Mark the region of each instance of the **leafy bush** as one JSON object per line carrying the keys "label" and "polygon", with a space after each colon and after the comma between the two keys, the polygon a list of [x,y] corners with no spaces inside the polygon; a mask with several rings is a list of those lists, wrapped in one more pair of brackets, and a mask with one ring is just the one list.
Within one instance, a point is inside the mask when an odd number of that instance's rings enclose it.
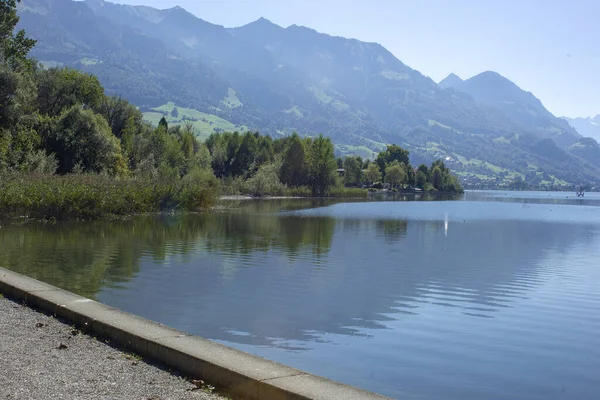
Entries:
{"label": "leafy bush", "polygon": [[244,194],[246,189],[244,180],[242,176],[233,178],[235,177],[222,178],[220,181],[220,189],[221,187],[220,193],[224,195],[239,195]]}
{"label": "leafy bush", "polygon": [[214,176],[211,171],[200,169],[196,169],[181,179],[177,189],[177,199],[176,206],[184,210],[193,211],[201,210],[209,207],[216,203],[218,195],[218,181]]}
{"label": "leafy bush", "polygon": [[273,164],[266,164],[261,166],[255,175],[246,182],[246,189],[249,194],[260,196],[265,195],[280,196],[284,194],[287,187],[280,182],[278,173],[281,166],[274,162]]}

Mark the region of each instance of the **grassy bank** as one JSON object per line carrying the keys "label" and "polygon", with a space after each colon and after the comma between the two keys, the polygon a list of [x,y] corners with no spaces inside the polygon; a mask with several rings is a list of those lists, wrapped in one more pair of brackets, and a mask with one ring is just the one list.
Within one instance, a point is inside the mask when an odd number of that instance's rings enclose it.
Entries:
{"label": "grassy bank", "polygon": [[179,179],[163,180],[117,179],[102,175],[72,174],[63,176],[42,174],[12,175],[0,175],[0,218],[22,217],[44,219],[95,219],[110,216],[121,216],[139,213],[147,213],[176,210],[189,211],[198,211],[212,207],[218,198],[218,181],[213,177],[201,171]]}
{"label": "grassy bank", "polygon": [[[221,194],[227,196],[245,195],[261,197],[301,197],[306,198],[315,197],[310,187],[306,186],[290,187],[282,184],[278,181],[272,180],[268,182],[257,184],[256,180],[244,181],[241,177],[235,178],[222,179],[220,183],[221,190]],[[334,186],[329,188],[326,197],[347,198],[366,198],[368,195],[368,190],[359,188],[349,188],[342,186]]]}

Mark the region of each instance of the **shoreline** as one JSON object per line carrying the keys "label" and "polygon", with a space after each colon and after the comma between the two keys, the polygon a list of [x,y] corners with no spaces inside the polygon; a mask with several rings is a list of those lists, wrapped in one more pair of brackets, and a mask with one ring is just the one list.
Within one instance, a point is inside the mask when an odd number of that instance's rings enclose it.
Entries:
{"label": "shoreline", "polygon": [[348,196],[326,196],[322,197],[306,196],[274,196],[266,195],[262,196],[242,195],[227,195],[219,196],[218,201],[266,200],[304,199],[312,199],[316,200],[321,199],[329,200],[334,199],[338,199],[342,200],[347,199],[367,199],[372,196],[377,195],[446,195],[444,196],[453,195],[460,195],[465,193],[429,191],[423,191],[419,192],[415,191],[398,191],[394,192],[389,190],[379,190],[377,191],[368,191],[366,197]]}
{"label": "shoreline", "polygon": [[331,400],[336,399],[359,400],[382,400],[386,397],[311,374],[180,331],[116,309],[0,267],[0,292],[10,298],[24,302],[29,306],[63,318],[88,333],[97,335],[136,353],[174,369],[193,379],[200,379],[232,395],[251,400]]}

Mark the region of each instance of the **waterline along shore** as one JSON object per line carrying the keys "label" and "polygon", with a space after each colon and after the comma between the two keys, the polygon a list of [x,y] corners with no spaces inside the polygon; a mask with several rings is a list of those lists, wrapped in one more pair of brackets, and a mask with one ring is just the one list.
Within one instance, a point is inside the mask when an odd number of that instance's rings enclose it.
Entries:
{"label": "waterline along shore", "polygon": [[[385,399],[381,396],[316,376],[194,336],[107,306],[0,267],[0,293],[8,297],[62,318],[74,324],[79,329],[125,347],[127,350],[161,363],[182,373],[191,378],[200,379],[225,391],[236,398],[251,399],[313,399],[317,400],[340,399]],[[58,344],[57,350],[68,350],[68,344]]]}

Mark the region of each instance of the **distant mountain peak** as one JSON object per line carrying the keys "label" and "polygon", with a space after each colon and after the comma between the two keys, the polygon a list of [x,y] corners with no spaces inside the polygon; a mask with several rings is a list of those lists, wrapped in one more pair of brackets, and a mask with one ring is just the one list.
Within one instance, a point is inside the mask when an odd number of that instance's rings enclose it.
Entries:
{"label": "distant mountain peak", "polygon": [[444,89],[452,87],[453,88],[458,89],[460,85],[464,82],[459,76],[451,72],[448,76],[438,83],[438,86]]}
{"label": "distant mountain peak", "polygon": [[263,17],[262,17],[257,20],[253,22],[247,24],[239,28],[233,28],[233,30],[238,29],[243,29],[260,30],[264,31],[273,32],[284,29],[284,28]]}
{"label": "distant mountain peak", "polygon": [[270,26],[274,25],[278,25],[268,19],[263,17],[260,17],[259,19],[251,23],[252,24],[270,25]]}
{"label": "distant mountain peak", "polygon": [[462,81],[462,80],[458,75],[454,73],[450,73],[447,77],[446,79],[453,79]]}
{"label": "distant mountain peak", "polygon": [[509,86],[516,89],[523,91],[521,88],[509,79],[497,72],[493,71],[485,71],[479,74],[478,74],[467,80],[468,81],[473,81],[486,82],[489,84]]}

